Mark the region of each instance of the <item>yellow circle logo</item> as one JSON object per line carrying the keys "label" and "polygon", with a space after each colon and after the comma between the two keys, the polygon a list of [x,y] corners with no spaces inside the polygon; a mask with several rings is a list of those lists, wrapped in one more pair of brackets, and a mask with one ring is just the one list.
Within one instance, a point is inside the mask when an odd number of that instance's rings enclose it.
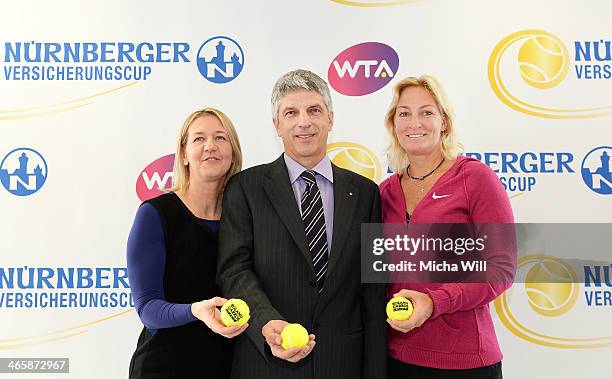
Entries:
{"label": "yellow circle logo", "polygon": [[557,258],[548,256],[532,266],[526,275],[525,286],[530,307],[538,314],[551,317],[561,315],[569,311],[575,304],[578,296],[576,275],[568,264]]}
{"label": "yellow circle logo", "polygon": [[337,143],[332,143],[327,145],[327,150],[331,160],[335,165],[352,171],[368,178],[378,183],[382,175],[381,166],[376,156],[366,147],[355,143],[345,142],[339,142]]}
{"label": "yellow circle logo", "polygon": [[[568,108],[546,104],[549,100],[544,96],[532,93],[524,92],[523,88],[550,89],[558,85],[566,79],[571,62],[569,53],[565,44],[555,35],[543,30],[531,29],[515,32],[501,39],[494,48],[489,58],[487,70],[490,85],[494,93],[504,104],[517,111],[533,116],[551,119],[579,119],[612,116],[612,105],[607,105],[595,107]],[[572,97],[572,93],[566,93],[566,97]],[[514,84],[518,79],[519,85]],[[557,92],[562,95],[562,90]]]}
{"label": "yellow circle logo", "polygon": [[[558,329],[564,324],[570,326],[575,324],[571,317],[566,321],[562,318],[553,322],[545,318],[533,317],[532,311],[541,316],[550,317],[562,315],[573,309],[577,302],[580,285],[574,270],[564,259],[544,254],[533,254],[519,257],[517,263],[517,280],[524,280],[525,292],[508,295],[513,291],[518,291],[517,285],[509,289],[494,300],[494,306],[501,323],[512,333],[522,339],[538,345],[552,348],[571,349],[601,348],[612,346],[612,335],[582,337],[574,335],[576,331],[572,331],[573,336],[557,336]],[[520,306],[515,308],[510,306],[509,296],[514,297],[514,301],[527,302],[530,308]],[[584,315],[585,308],[578,306],[576,311],[571,312]]]}
{"label": "yellow circle logo", "polygon": [[536,35],[530,35],[522,44],[518,53],[518,63],[521,76],[526,83],[536,88],[543,89],[551,88],[557,85],[566,78],[569,67],[569,56],[566,48],[562,42],[555,36],[549,33],[544,33]]}

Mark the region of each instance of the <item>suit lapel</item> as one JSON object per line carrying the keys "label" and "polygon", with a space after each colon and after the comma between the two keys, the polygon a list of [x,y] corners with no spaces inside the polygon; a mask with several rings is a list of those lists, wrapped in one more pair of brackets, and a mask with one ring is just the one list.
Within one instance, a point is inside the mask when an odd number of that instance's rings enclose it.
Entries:
{"label": "suit lapel", "polygon": [[334,211],[332,249],[330,255],[327,272],[327,277],[331,274],[341,255],[347,237],[351,227],[354,213],[357,207],[359,195],[358,189],[352,185],[349,177],[336,166],[332,165],[334,180]]}
{"label": "suit lapel", "polygon": [[[278,159],[268,165],[264,178],[263,184],[265,192],[278,215],[281,219],[312,269],[312,258],[307,246],[303,223],[292,189],[287,169],[282,154]],[[357,207],[359,196],[359,190],[351,184],[350,177],[332,163],[332,169],[334,177],[334,215],[332,245],[326,276],[330,275],[340,258],[344,245],[352,224],[351,220]]]}
{"label": "suit lapel", "polygon": [[276,212],[281,219],[303,255],[312,268],[312,258],[307,246],[303,222],[301,218],[290,182],[287,168],[284,161],[283,154],[277,160],[267,165],[267,169],[265,174],[263,183],[264,189],[268,197]]}

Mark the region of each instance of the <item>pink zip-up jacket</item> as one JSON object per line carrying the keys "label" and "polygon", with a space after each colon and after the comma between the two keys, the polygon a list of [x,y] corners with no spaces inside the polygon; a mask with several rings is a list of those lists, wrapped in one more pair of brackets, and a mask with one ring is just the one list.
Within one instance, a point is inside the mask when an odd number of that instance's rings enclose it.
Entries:
{"label": "pink zip-up jacket", "polygon": [[[467,369],[487,366],[501,361],[502,355],[497,339],[488,304],[512,285],[508,283],[393,283],[388,286],[389,297],[403,289],[408,289],[427,293],[433,299],[433,314],[422,326],[405,333],[389,328],[388,352],[391,357],[410,364],[443,369]],[[477,160],[460,156],[447,172],[443,174],[421,201],[410,216],[410,223],[513,223],[514,218],[508,197],[495,173],[487,166]],[[380,184],[383,221],[387,223],[406,223],[406,205],[399,174],[395,174]],[[516,263],[512,261],[510,269],[514,273]]]}

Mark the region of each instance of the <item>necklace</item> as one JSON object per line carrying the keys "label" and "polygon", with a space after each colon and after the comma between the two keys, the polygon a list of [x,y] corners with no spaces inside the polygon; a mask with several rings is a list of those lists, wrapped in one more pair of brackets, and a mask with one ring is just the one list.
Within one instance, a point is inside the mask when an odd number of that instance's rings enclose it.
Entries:
{"label": "necklace", "polygon": [[[445,159],[443,158],[441,161],[433,170],[426,174],[421,176],[412,176],[410,173],[409,169],[410,165],[406,168],[406,172],[410,179],[421,181],[421,182],[435,172],[443,163]],[[417,184],[423,194],[425,191],[425,186]]]}

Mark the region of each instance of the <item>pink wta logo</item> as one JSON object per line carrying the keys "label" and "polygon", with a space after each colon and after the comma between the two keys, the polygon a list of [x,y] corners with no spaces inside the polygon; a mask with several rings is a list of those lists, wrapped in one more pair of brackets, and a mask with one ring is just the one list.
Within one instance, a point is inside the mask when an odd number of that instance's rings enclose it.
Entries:
{"label": "pink wta logo", "polygon": [[136,192],[141,201],[145,201],[164,193],[160,188],[170,188],[172,185],[173,167],[175,154],[170,154],[157,159],[146,166],[139,176],[136,183]]}
{"label": "pink wta logo", "polygon": [[349,96],[360,96],[372,93],[382,88],[391,81],[398,69],[399,65],[399,58],[395,50],[389,46],[385,44],[377,42],[365,42],[350,47],[341,52],[331,63],[328,70],[328,80],[331,86],[339,93]]}

